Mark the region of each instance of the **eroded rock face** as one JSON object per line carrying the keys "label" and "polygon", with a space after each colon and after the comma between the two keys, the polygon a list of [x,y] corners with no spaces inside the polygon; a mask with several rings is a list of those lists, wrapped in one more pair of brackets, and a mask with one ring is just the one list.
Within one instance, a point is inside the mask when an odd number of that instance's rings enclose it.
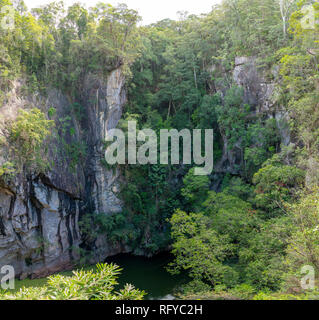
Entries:
{"label": "eroded rock face", "polygon": [[87,106],[83,126],[86,132],[83,137],[86,141],[88,148],[87,152],[88,154],[86,165],[86,184],[85,197],[89,199],[87,208],[90,212],[103,213],[116,213],[121,211],[121,203],[113,190],[118,190],[119,174],[118,170],[108,170],[101,161],[105,155],[105,145],[104,143],[107,131],[116,127],[122,115],[123,107],[126,101],[126,94],[124,88],[125,79],[119,69],[112,72],[108,78],[107,83],[103,83],[99,80],[89,75],[85,80],[84,85],[85,89],[82,99],[84,104]]}
{"label": "eroded rock face", "polygon": [[10,265],[14,266],[16,275],[22,278],[29,275],[34,277],[39,276],[45,276],[53,272],[69,268],[72,266],[72,261],[78,258],[78,254],[76,248],[80,242],[80,236],[78,227],[79,205],[79,201],[73,199],[68,195],[60,191],[55,190],[43,184],[40,178],[36,178],[38,179],[25,181],[26,193],[16,189],[17,193],[7,189],[0,189],[0,219],[1,223],[0,242],[0,265]]}
{"label": "eroded rock face", "polygon": [[273,81],[266,80],[266,78],[262,71],[258,69],[257,62],[254,57],[237,57],[235,60],[235,67],[233,73],[233,79],[236,84],[244,89],[244,103],[248,104],[252,107],[252,111],[264,115],[269,118],[274,117],[276,120],[282,143],[287,146],[291,143],[289,126],[288,124],[289,120],[287,112],[284,108],[277,103],[275,91],[276,83],[278,77],[279,67],[274,67],[272,70]]}
{"label": "eroded rock face", "polygon": [[[256,58],[252,57],[235,57],[235,66],[232,75],[233,83],[244,89],[244,103],[250,105],[252,114],[262,114],[262,116],[269,118],[275,118],[280,135],[282,143],[287,146],[290,144],[290,132],[288,122],[289,121],[288,116],[276,102],[274,89],[276,85],[275,81],[267,81],[262,71],[258,69]],[[240,141],[237,142],[234,147],[230,149],[228,146],[229,144],[226,136],[222,136],[223,140],[223,154],[221,160],[215,164],[214,169],[215,173],[229,173],[234,175],[238,175],[243,164],[243,152]],[[276,79],[279,70],[274,69],[272,73],[274,78]],[[223,94],[224,93],[222,89],[218,90]]]}
{"label": "eroded rock face", "polygon": [[235,67],[233,71],[233,79],[236,84],[244,89],[244,103],[248,104],[257,112],[270,112],[275,103],[273,96],[275,85],[276,84],[272,82],[266,81],[261,71],[258,70],[257,65],[256,59],[253,57],[235,57]]}
{"label": "eroded rock face", "polygon": [[[71,268],[79,258],[79,247],[81,243],[81,236],[79,228],[79,217],[85,213],[113,214],[122,210],[122,203],[118,198],[117,193],[120,176],[118,171],[108,170],[103,166],[104,150],[104,142],[107,131],[116,127],[121,116],[123,107],[126,101],[126,96],[124,88],[124,76],[119,68],[110,73],[109,77],[104,81],[89,74],[84,81],[80,99],[81,109],[81,114],[76,116],[72,109],[71,103],[67,96],[55,89],[49,90],[47,97],[34,96],[22,98],[19,94],[19,87],[22,83],[17,82],[10,100],[0,110],[2,121],[16,116],[19,108],[27,108],[36,107],[47,113],[50,108],[55,108],[56,112],[54,116],[58,133],[55,138],[51,139],[48,146],[51,169],[45,175],[35,176],[24,172],[6,182],[1,182],[0,189],[0,265],[12,265],[15,269],[16,276],[23,278],[28,276],[35,277],[42,277],[55,272]],[[93,249],[93,261],[100,261],[111,255],[126,250],[122,248],[114,248],[108,244],[106,237],[97,239]],[[76,162],[66,150],[65,144],[76,147],[85,146],[86,154]],[[1,150],[0,164],[5,161],[4,150]],[[69,133],[71,127],[73,134]]]}
{"label": "eroded rock face", "polygon": [[[105,148],[104,142],[108,130],[115,128],[120,120],[126,99],[124,85],[125,79],[120,69],[115,69],[104,81],[93,75],[87,75],[84,79],[79,97],[80,113],[74,111],[71,101],[66,95],[55,89],[48,90],[46,98],[39,96],[23,97],[20,90],[23,84],[16,82],[9,100],[0,110],[0,135],[2,122],[17,116],[18,109],[36,107],[47,113],[51,107],[57,111],[51,119],[55,120],[58,133],[48,146],[51,169],[45,175],[35,176],[29,175],[25,172],[6,183],[2,182],[0,186],[0,266],[8,264],[15,266],[16,275],[22,278],[27,276],[36,277],[46,276],[51,273],[71,268],[79,258],[79,249],[82,241],[79,226],[79,220],[82,215],[94,213],[108,215],[122,211],[122,204],[117,195],[121,178],[119,170],[108,170],[103,164]],[[273,109],[275,103],[273,99],[274,83],[268,83],[258,69],[255,58],[237,57],[233,74],[233,82],[244,88],[244,102],[251,105],[253,112],[274,116],[277,121],[284,145],[290,143],[289,131],[285,125],[285,114]],[[239,140],[232,149],[228,148],[227,138],[223,137],[223,157],[214,167],[214,190],[218,191],[225,173],[238,174],[243,160],[243,153]],[[108,242],[107,235],[97,237],[89,246],[92,254],[91,262],[103,261],[107,256],[130,251],[130,247],[119,244],[115,246]],[[64,145],[76,147],[85,146],[86,154],[75,161]],[[0,165],[5,161],[5,150],[0,150]],[[223,93],[223,88],[211,88]]]}

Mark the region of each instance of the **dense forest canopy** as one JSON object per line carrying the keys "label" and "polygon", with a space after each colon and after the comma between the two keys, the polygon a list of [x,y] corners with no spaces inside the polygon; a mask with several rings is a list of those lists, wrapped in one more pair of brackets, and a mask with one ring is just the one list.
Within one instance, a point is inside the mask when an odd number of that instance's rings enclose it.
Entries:
{"label": "dense forest canopy", "polygon": [[[301,294],[308,299],[315,291],[303,291],[299,284],[301,268],[309,264],[319,275],[319,112],[319,2],[307,0],[225,0],[206,15],[181,15],[179,21],[165,20],[146,26],[138,26],[140,18],[137,12],[122,4],[116,6],[100,3],[89,9],[77,3],[66,9],[60,1],[28,11],[22,0],[13,3],[14,28],[0,28],[0,103],[5,103],[16,78],[26,79],[26,92],[45,94],[47,87],[54,87],[64,92],[75,103],[80,101],[84,76],[89,73],[104,78],[115,68],[121,68],[126,76],[128,99],[120,127],[125,128],[129,119],[137,120],[139,128],[214,129],[214,163],[219,164],[225,153],[237,150],[239,160],[231,170],[221,167],[210,176],[194,176],[192,165],[150,165],[120,166],[125,180],[120,194],[125,204],[123,213],[112,216],[88,215],[82,219],[84,239],[90,239],[90,225],[97,226],[114,242],[131,243],[135,253],[151,255],[171,247],[176,260],[168,267],[172,273],[186,270],[192,280],[183,290],[184,295],[230,294],[245,297],[267,298],[276,291],[285,294]],[[244,89],[234,81],[233,72],[239,57],[251,60],[267,84],[273,84],[272,104],[267,110],[257,101],[247,101]],[[289,143],[285,145],[276,114],[285,114],[284,121],[289,129]],[[13,162],[0,167],[0,177],[20,168]],[[16,124],[11,129],[11,139],[17,130],[29,133]],[[11,5],[10,0],[0,0],[0,9]],[[5,21],[8,12],[1,9],[0,20]],[[32,147],[23,140],[24,154]],[[49,130],[50,122],[44,125]]]}

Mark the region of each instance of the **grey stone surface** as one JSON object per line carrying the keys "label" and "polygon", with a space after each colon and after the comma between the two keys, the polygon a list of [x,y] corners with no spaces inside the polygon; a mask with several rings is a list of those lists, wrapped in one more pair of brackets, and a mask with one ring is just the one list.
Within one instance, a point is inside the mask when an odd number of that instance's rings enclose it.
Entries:
{"label": "grey stone surface", "polygon": [[[78,222],[83,214],[93,213],[109,215],[122,211],[122,204],[117,195],[121,178],[119,170],[107,170],[102,163],[105,150],[104,141],[108,130],[116,127],[122,115],[123,107],[126,101],[126,95],[124,87],[125,79],[120,69],[116,69],[104,80],[94,75],[86,75],[78,99],[82,107],[82,115],[79,119],[72,110],[72,105],[68,96],[55,89],[48,90],[46,98],[38,95],[24,98],[20,91],[24,81],[17,81],[6,104],[0,108],[0,136],[5,122],[16,117],[19,108],[37,107],[46,112],[52,107],[56,109],[55,119],[57,132],[61,132],[65,129],[63,119],[68,118],[68,128],[73,127],[73,134],[64,134],[64,142],[57,136],[48,143],[49,158],[52,163],[50,171],[39,176],[23,173],[11,180],[0,184],[0,265],[9,264],[14,265],[18,277],[39,277],[70,268],[79,260],[79,248],[82,244]],[[266,82],[263,75],[258,69],[255,58],[237,57],[232,75],[234,83],[244,88],[244,100],[251,105],[254,113],[262,113],[269,117],[275,117],[285,145],[290,145],[290,136],[286,124],[286,115],[279,110],[274,98],[274,83]],[[243,152],[239,142],[229,151],[227,138],[223,136],[223,158],[215,165],[214,172],[216,184],[212,187],[217,191],[225,173],[237,174],[243,160]],[[104,260],[107,256],[122,252],[129,252],[130,248],[121,244],[113,245],[108,242],[107,234],[96,238],[90,245],[92,263]],[[72,159],[65,149],[65,145],[82,144],[86,146],[86,155],[71,167]],[[7,153],[5,147],[0,151],[0,165],[7,160]],[[211,91],[224,93],[225,88],[212,83]]]}
{"label": "grey stone surface", "polygon": [[[79,120],[71,110],[71,104],[68,97],[55,89],[48,90],[47,97],[36,96],[30,97],[22,97],[19,88],[23,85],[23,81],[17,81],[8,101],[0,110],[0,134],[5,122],[16,117],[19,109],[36,107],[45,112],[52,107],[56,109],[56,113],[54,117],[58,131],[63,129],[63,119],[68,117],[68,126],[74,128],[75,133],[71,135],[64,135],[65,143],[70,145],[80,143],[86,145],[86,156],[79,161],[75,166],[71,167],[71,159],[58,135],[50,141],[48,146],[51,169],[46,174],[34,175],[24,172],[9,181],[1,181],[0,194],[0,266],[10,264],[14,266],[16,274],[19,278],[32,277],[41,277],[59,271],[71,268],[79,259],[79,247],[81,243],[81,236],[78,223],[81,214],[88,213],[110,214],[122,211],[122,204],[115,193],[119,189],[120,171],[106,170],[101,161],[104,156],[104,141],[107,130],[115,128],[122,114],[122,110],[126,100],[126,96],[124,88],[124,77],[119,69],[111,72],[105,81],[91,75],[86,76],[81,92],[80,100],[82,108],[82,115]],[[94,244],[92,262],[101,261],[111,254],[122,252],[126,248],[114,247],[107,243],[107,237],[102,237]],[[0,165],[7,160],[5,148],[1,150]]]}
{"label": "grey stone surface", "polygon": [[[275,117],[281,137],[282,143],[287,146],[290,144],[290,132],[288,122],[289,120],[287,115],[276,101],[275,89],[276,81],[267,81],[263,71],[258,69],[256,57],[236,57],[234,69],[232,75],[232,83],[244,89],[244,103],[251,105],[252,114],[260,114],[263,116],[270,118]],[[222,135],[223,141],[223,154],[221,160],[214,165],[214,173],[230,173],[235,175],[239,174],[239,169],[243,163],[243,154],[244,150],[240,147],[240,141],[238,141],[232,149],[227,148],[229,144],[226,137]],[[278,75],[278,69],[274,67],[273,74],[274,79],[276,79]],[[225,90],[221,88],[218,90],[223,94]]]}

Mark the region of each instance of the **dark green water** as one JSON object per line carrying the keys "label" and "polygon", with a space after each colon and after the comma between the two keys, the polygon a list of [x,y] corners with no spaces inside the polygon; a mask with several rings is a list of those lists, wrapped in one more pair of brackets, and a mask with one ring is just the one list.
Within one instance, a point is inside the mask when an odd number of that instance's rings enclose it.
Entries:
{"label": "dark green water", "polygon": [[[105,262],[110,263],[115,263],[123,269],[118,280],[120,289],[127,283],[129,283],[140,289],[148,293],[145,299],[174,299],[174,291],[187,281],[186,275],[180,275],[174,276],[168,273],[165,268],[168,263],[172,261],[172,256],[168,254],[161,254],[151,258],[139,257],[126,254],[123,254],[108,258]],[[15,285],[15,290],[18,290],[23,287],[42,286],[46,286],[47,278],[37,279],[32,280],[28,279],[22,280],[16,280]],[[59,273],[68,276],[72,275],[71,271]],[[83,269],[90,269],[93,267],[87,267]]]}
{"label": "dark green water", "polygon": [[122,254],[117,256],[108,258],[105,262],[114,263],[121,267],[123,270],[118,280],[121,287],[127,283],[131,283],[137,288],[146,291],[148,294],[145,299],[173,299],[175,290],[187,281],[186,275],[172,275],[167,272],[165,268],[168,263],[172,261],[172,256],[167,254],[161,254],[151,258],[138,257],[127,254]]}

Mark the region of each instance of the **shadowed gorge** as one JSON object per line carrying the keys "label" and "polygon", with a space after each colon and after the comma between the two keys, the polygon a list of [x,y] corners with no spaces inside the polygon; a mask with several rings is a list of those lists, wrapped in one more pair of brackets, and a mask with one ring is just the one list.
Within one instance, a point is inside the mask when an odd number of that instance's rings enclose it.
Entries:
{"label": "shadowed gorge", "polygon": [[[1,294],[3,298],[32,298],[47,299],[56,287],[70,286],[79,296],[55,296],[60,299],[125,299],[162,298],[167,295],[185,299],[318,299],[319,251],[319,130],[319,2],[312,0],[223,0],[208,13],[199,16],[181,13],[178,21],[167,19],[146,26],[141,25],[139,13],[122,4],[116,6],[100,3],[87,7],[78,3],[66,7],[59,1],[28,10],[22,1],[0,0],[0,128],[0,266],[12,265],[18,279],[44,278],[56,273],[101,263],[95,270],[76,271],[71,277],[57,275],[49,278],[48,288],[30,286],[17,293]],[[135,121],[137,135],[150,128],[159,138],[161,130],[213,130],[213,150],[207,150],[204,133],[199,144],[190,145],[191,160],[187,163],[147,164],[109,164],[106,160],[110,132],[119,128],[127,139],[129,121]],[[212,173],[196,176],[196,151],[200,145],[215,161]],[[140,269],[160,278],[150,285],[141,277]],[[95,291],[86,291],[85,276],[93,283],[99,278]],[[314,279],[304,284],[304,269],[314,273]],[[158,160],[162,155],[158,137],[155,150]],[[179,139],[179,158],[183,159],[182,139]],[[117,277],[123,289],[115,293]],[[122,274],[112,263],[123,264]],[[126,279],[135,286],[125,285],[121,279]],[[126,148],[133,142],[126,139]],[[100,295],[99,286],[106,288]],[[168,152],[174,148],[171,140]]]}

